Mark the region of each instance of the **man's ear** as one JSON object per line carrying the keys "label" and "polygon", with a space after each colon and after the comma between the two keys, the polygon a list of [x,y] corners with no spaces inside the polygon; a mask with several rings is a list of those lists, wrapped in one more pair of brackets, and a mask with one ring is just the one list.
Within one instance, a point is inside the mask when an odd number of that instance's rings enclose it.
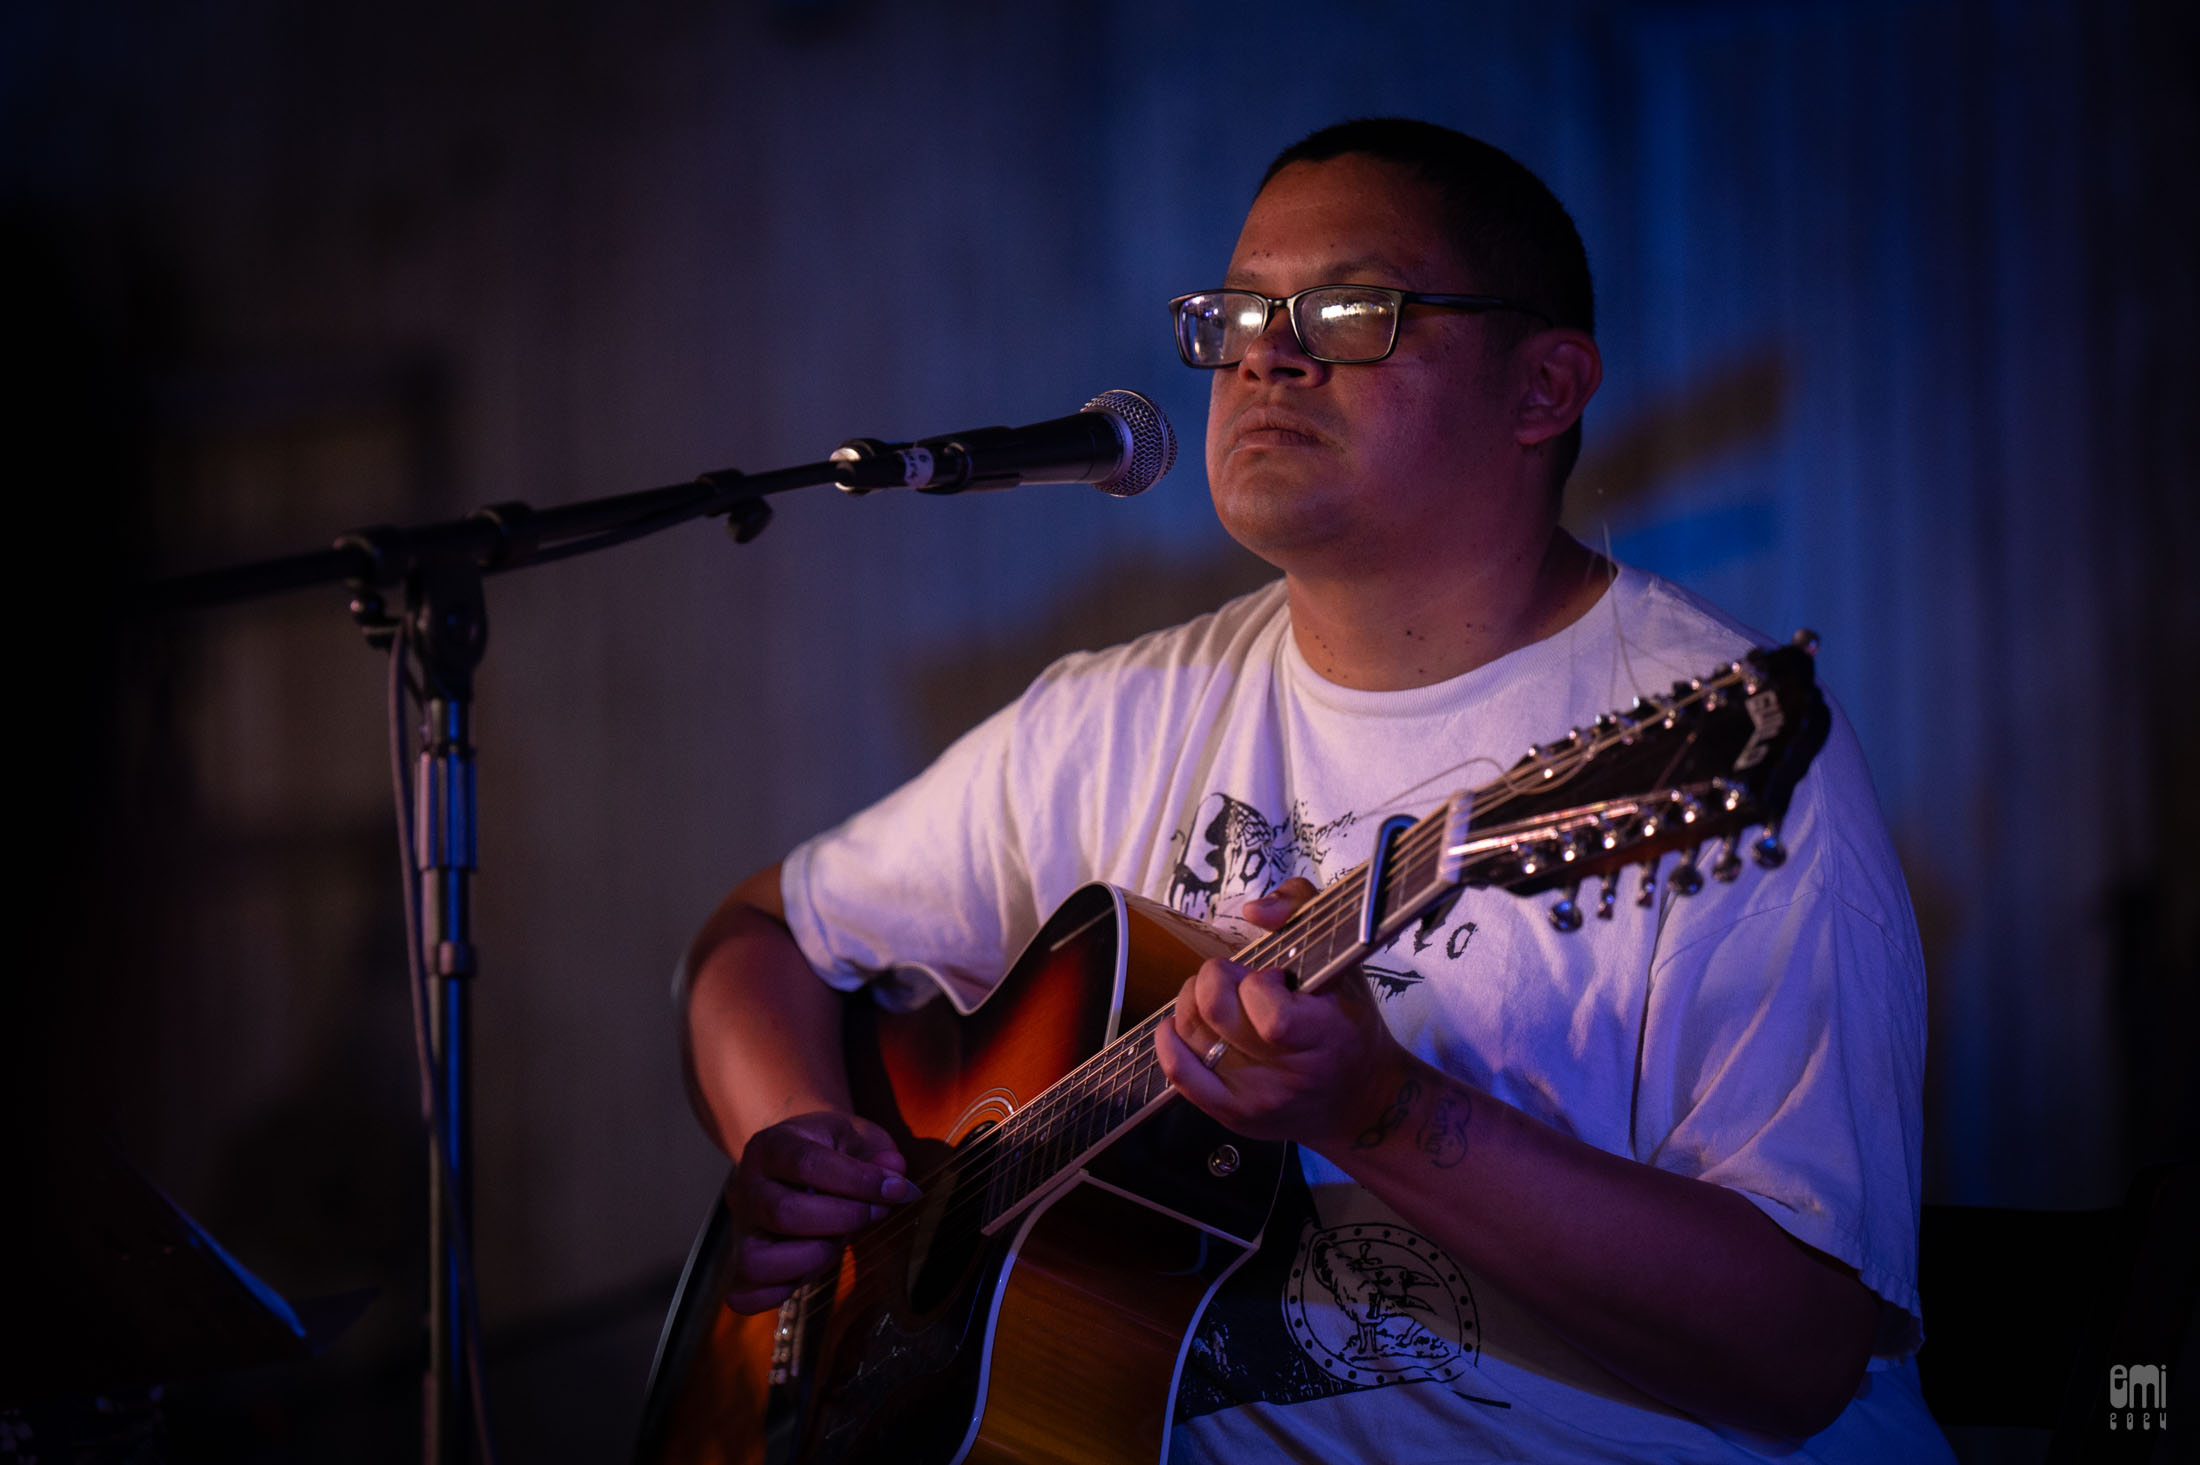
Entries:
{"label": "man's ear", "polygon": [[1594,339],[1582,331],[1561,327],[1539,332],[1520,345],[1520,360],[1524,373],[1516,416],[1515,439],[1524,447],[1535,447],[1562,435],[1578,421],[1602,379],[1601,357]]}

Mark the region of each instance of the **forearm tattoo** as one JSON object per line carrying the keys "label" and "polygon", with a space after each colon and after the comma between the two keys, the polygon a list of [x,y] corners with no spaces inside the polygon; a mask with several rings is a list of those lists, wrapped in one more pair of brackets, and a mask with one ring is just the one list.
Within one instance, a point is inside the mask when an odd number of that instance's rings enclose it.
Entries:
{"label": "forearm tattoo", "polygon": [[1430,1113],[1417,1134],[1417,1145],[1436,1167],[1449,1168],[1456,1165],[1465,1157],[1467,1146],[1467,1130],[1471,1106],[1467,1095],[1448,1089],[1438,1095]]}
{"label": "forearm tattoo", "polygon": [[1357,1135],[1353,1142],[1353,1148],[1363,1150],[1375,1149],[1408,1118],[1421,1093],[1421,1086],[1417,1080],[1407,1079],[1402,1084],[1394,1100],[1381,1111],[1372,1124]]}
{"label": "forearm tattoo", "polygon": [[[1431,1107],[1414,1134],[1414,1145],[1438,1168],[1451,1168],[1466,1158],[1471,1099],[1467,1092],[1449,1084],[1435,1094]],[[1404,1126],[1419,1105],[1424,1090],[1419,1080],[1409,1079],[1403,1082],[1395,1097],[1353,1141],[1354,1150],[1373,1150]]]}

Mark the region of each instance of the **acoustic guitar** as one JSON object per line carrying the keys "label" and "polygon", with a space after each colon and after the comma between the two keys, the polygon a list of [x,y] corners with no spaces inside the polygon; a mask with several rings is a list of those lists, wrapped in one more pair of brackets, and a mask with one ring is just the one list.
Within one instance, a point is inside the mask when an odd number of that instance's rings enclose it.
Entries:
{"label": "acoustic guitar", "polygon": [[1564,932],[1583,926],[1583,884],[1598,881],[1594,916],[1612,919],[1622,870],[1644,863],[1643,903],[1665,854],[1683,852],[1667,883],[1685,897],[1711,879],[1735,879],[1746,830],[1761,865],[1780,864],[1779,820],[1829,726],[1806,632],[1536,748],[1503,775],[1418,820],[1401,816],[1381,827],[1371,859],[1319,892],[1284,927],[1243,946],[1161,904],[1102,883],[1080,888],[1046,922],[993,993],[967,1018],[938,1001],[907,1014],[847,1003],[846,1044],[857,1109],[894,1135],[924,1196],[854,1235],[836,1269],[802,1286],[776,1314],[741,1317],[719,1303],[732,1229],[720,1204],[692,1251],[653,1369],[636,1459],[649,1465],[868,1465],[872,1462],[1158,1462],[1164,1457],[1183,1352],[1210,1295],[1257,1247],[1290,1147],[1238,1137],[1174,1094],[1159,1070],[1153,1041],[1185,979],[1209,956],[1286,970],[1307,991],[1352,970],[1416,919],[1469,885],[1561,894],[1548,916]]}

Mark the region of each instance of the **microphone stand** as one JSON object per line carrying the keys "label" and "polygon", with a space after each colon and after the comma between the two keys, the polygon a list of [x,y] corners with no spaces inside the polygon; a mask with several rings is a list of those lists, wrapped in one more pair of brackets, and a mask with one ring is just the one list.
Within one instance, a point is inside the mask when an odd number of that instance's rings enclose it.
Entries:
{"label": "microphone stand", "polygon": [[486,1432],[464,1373],[475,1328],[471,1228],[470,983],[480,972],[471,929],[471,882],[476,865],[476,759],[471,737],[474,674],[487,648],[484,576],[592,553],[702,517],[723,516],[736,543],[755,539],[772,518],[765,496],[856,476],[845,458],[750,476],[726,469],[683,484],[537,511],[520,502],[498,503],[458,519],[412,527],[377,526],[343,534],[330,549],[153,583],[139,597],[142,610],[167,611],[239,602],[337,581],[350,586],[350,613],[372,647],[388,650],[402,627],[389,613],[383,592],[402,586],[404,645],[416,664],[426,714],[414,791],[412,859],[420,893],[420,952],[431,986],[425,1017],[430,1072],[429,1359],[424,1381],[424,1459],[431,1465],[467,1465]]}

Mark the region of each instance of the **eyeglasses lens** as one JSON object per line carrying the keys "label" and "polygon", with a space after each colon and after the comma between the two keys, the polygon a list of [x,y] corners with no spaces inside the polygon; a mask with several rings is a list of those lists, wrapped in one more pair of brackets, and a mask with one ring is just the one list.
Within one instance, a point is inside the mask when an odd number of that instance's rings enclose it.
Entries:
{"label": "eyeglasses lens", "polygon": [[1308,292],[1298,300],[1296,320],[1305,349],[1315,358],[1334,363],[1357,363],[1377,360],[1388,354],[1395,337],[1397,306],[1388,294],[1347,286],[1319,288]]}
{"label": "eyeglasses lens", "polygon": [[1249,292],[1223,291],[1202,293],[1185,299],[1178,308],[1177,325],[1181,350],[1188,361],[1198,366],[1220,366],[1238,361],[1265,326],[1268,311],[1264,299]]}

